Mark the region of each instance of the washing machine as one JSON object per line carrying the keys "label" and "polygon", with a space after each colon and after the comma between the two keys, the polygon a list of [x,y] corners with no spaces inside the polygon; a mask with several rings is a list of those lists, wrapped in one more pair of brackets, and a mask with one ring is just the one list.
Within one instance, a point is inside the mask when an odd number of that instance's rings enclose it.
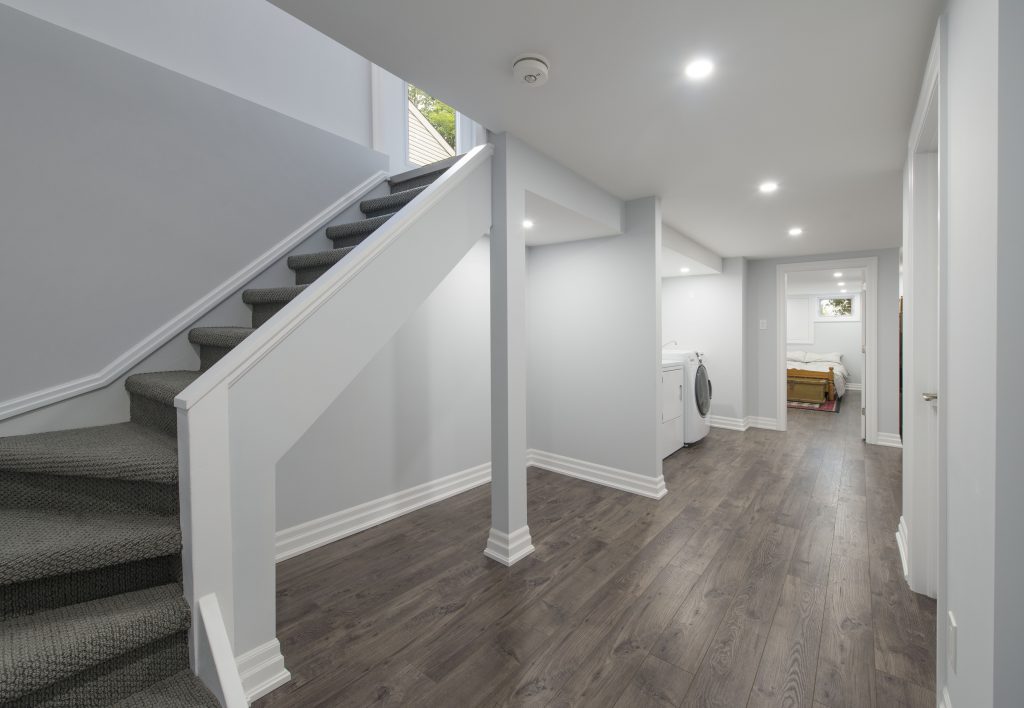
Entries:
{"label": "washing machine", "polygon": [[684,399],[683,425],[684,429],[684,445],[691,445],[706,437],[710,429],[710,408],[712,396],[712,384],[700,352],[690,351],[683,353],[682,359],[685,387],[688,391]]}

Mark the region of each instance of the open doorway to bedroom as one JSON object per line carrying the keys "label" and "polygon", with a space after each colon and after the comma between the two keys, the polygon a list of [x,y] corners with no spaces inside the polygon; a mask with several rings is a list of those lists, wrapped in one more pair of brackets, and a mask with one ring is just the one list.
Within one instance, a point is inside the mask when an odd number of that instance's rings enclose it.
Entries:
{"label": "open doorway to bedroom", "polygon": [[829,415],[852,407],[860,421],[861,437],[868,442],[876,442],[878,436],[875,373],[877,369],[875,320],[877,283],[877,258],[864,258],[779,265],[777,283],[779,303],[778,362],[778,419],[780,429],[785,429],[788,415]]}

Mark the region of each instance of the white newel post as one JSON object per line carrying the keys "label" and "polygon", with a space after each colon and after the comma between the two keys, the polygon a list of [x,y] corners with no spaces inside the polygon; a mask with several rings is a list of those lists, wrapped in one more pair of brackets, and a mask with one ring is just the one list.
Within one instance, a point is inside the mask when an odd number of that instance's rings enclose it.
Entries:
{"label": "white newel post", "polygon": [[527,521],[526,472],[526,248],[522,222],[525,211],[525,193],[514,177],[507,134],[492,136],[495,151],[492,163],[491,300],[491,419],[492,473],[491,496],[492,520],[485,555],[505,565],[512,565],[534,551]]}

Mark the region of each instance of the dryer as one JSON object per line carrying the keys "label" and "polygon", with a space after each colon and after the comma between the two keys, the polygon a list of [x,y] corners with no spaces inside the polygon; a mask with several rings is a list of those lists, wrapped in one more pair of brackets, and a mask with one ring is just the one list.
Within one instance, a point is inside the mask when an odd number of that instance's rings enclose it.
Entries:
{"label": "dryer", "polygon": [[701,352],[689,351],[682,354],[685,389],[683,420],[684,434],[683,441],[687,446],[705,438],[710,430],[710,408],[713,388],[707,369],[703,362]]}

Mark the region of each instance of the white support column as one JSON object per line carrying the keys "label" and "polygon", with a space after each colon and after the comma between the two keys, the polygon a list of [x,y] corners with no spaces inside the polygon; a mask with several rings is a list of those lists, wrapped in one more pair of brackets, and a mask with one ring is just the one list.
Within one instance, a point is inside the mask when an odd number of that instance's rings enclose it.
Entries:
{"label": "white support column", "polygon": [[525,193],[513,174],[507,134],[491,136],[494,147],[492,186],[491,277],[491,416],[492,475],[491,492],[492,524],[484,554],[505,565],[512,565],[534,551],[527,521],[526,468],[526,247],[522,223],[525,212]]}

